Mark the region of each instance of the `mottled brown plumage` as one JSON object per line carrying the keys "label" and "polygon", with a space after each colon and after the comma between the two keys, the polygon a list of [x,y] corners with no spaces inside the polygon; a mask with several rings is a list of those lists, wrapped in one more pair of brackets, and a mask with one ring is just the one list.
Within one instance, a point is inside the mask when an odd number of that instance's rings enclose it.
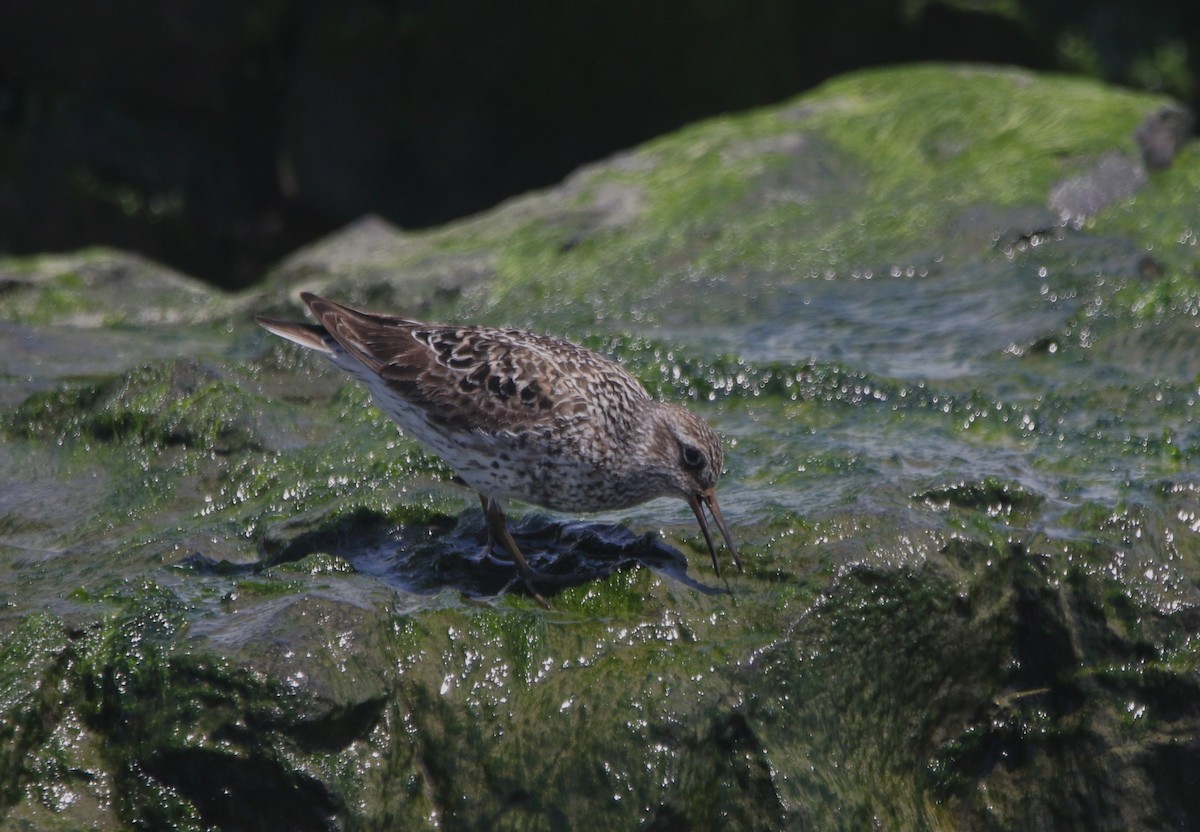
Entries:
{"label": "mottled brown plumage", "polygon": [[685,498],[696,515],[718,572],[716,553],[702,508],[708,506],[740,570],[740,560],[716,502],[715,489],[724,457],[718,439],[706,422],[678,405],[655,401],[622,366],[599,354],[563,340],[516,330],[432,324],[358,311],[305,292],[301,296],[320,324],[295,323],[259,318],[261,324],[274,333],[319,352],[369,386],[376,404],[405,430],[444,459],[465,483],[480,493],[492,536],[511,553],[532,593],[544,603],[533,584],[547,579],[532,572],[506,528],[502,500],[511,497],[555,510],[575,512],[628,507],[662,495]]}

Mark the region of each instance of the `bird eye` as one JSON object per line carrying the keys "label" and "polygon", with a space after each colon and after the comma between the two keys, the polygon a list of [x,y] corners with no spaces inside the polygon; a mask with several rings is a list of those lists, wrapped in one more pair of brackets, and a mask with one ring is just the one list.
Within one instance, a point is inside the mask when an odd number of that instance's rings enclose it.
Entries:
{"label": "bird eye", "polygon": [[687,445],[682,447],[682,462],[685,468],[698,471],[704,468],[707,463],[703,453],[697,448],[693,446]]}

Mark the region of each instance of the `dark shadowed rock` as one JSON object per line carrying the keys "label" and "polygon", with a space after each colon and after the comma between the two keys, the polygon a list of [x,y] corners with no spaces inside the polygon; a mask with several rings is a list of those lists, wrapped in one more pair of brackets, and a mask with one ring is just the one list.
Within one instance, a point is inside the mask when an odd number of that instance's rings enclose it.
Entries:
{"label": "dark shadowed rock", "polygon": [[1145,165],[1152,171],[1168,167],[1190,137],[1194,121],[1191,113],[1181,106],[1168,105],[1151,114],[1138,128],[1135,135]]}

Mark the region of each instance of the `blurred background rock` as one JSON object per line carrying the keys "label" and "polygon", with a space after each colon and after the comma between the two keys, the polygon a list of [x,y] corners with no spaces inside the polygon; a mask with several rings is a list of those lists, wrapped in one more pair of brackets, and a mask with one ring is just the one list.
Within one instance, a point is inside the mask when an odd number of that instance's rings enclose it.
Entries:
{"label": "blurred background rock", "polygon": [[101,244],[133,249],[225,288],[247,287],[287,252],[365,213],[375,213],[407,229],[439,224],[560,179],[575,167],[702,117],[774,102],[856,67],[923,60],[981,61],[1081,73],[1132,87],[1168,92],[1196,109],[1200,8],[1191,0],[1098,0],[875,0],[829,3],[748,0],[514,4],[483,0],[453,3],[298,0],[115,0],[101,5],[0,0],[0,253],[21,254]]}

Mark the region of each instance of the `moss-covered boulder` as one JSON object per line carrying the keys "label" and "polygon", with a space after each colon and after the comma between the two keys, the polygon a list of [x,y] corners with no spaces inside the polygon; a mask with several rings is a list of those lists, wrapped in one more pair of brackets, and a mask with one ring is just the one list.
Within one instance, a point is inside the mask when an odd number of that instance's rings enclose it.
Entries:
{"label": "moss-covered boulder", "polygon": [[[1168,102],[1090,83],[992,68],[925,66],[856,74],[777,107],[702,123],[583,170],[558,186],[442,229],[406,234],[373,219],[290,257],[254,293],[223,297],[141,261],[132,297],[111,271],[129,256],[107,252],[0,262],[0,432],[0,829],[702,829],[1187,829],[1200,823],[1200,417],[1199,146],[1185,142],[1166,166],[1146,132],[1176,122]],[[527,327],[571,337],[616,355],[658,396],[687,401],[718,427],[728,448],[721,503],[746,560],[745,574],[715,577],[687,507],[667,501],[581,519],[516,510],[513,528],[541,568],[580,574],[539,608],[510,570],[479,556],[485,533],[477,504],[441,462],[395,431],[358,387],[316,358],[257,330],[252,312],[300,315],[301,288],[388,312]]]}

